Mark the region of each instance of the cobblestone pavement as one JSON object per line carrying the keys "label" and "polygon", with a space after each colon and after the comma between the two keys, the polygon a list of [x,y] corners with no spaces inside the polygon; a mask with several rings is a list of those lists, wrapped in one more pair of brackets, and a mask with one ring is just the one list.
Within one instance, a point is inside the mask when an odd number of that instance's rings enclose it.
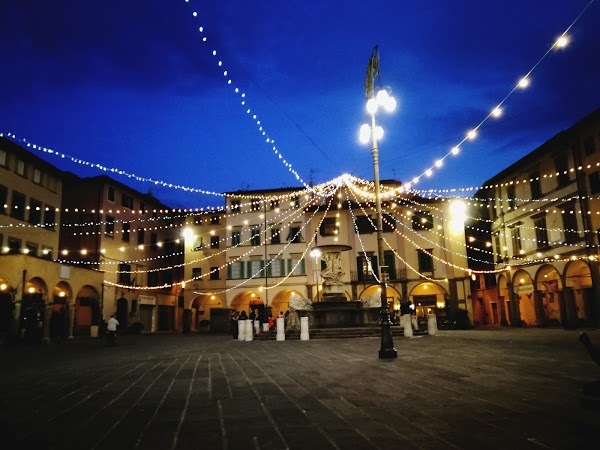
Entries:
{"label": "cobblestone pavement", "polygon": [[[399,357],[394,360],[378,360],[379,338],[298,341],[263,341],[241,342],[226,336],[200,335],[122,336],[116,347],[106,347],[101,340],[84,339],[58,344],[22,345],[0,349],[0,448],[39,449],[307,449],[502,448],[521,449],[594,447],[597,441],[600,418],[597,405],[583,405],[582,384],[600,378],[600,370],[578,341],[578,331],[526,329],[443,331],[434,337],[394,338]],[[600,346],[600,331],[590,331],[592,342]]]}

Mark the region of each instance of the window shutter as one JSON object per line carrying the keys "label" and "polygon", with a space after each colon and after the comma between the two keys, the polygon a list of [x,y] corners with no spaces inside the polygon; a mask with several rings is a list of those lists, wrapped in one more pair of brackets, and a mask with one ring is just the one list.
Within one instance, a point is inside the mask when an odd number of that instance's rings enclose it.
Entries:
{"label": "window shutter", "polygon": [[292,261],[293,260],[289,259],[287,261],[287,274],[290,274],[292,270]]}
{"label": "window shutter", "polygon": [[371,263],[373,272],[378,278],[379,276],[378,258],[378,256],[372,256],[371,259]]}
{"label": "window shutter", "polygon": [[305,266],[305,260],[304,257],[301,261],[300,268],[302,276],[303,275],[307,274],[306,273]]}
{"label": "window shutter", "polygon": [[357,259],[357,280],[361,281],[364,279],[363,266],[363,258],[360,256],[359,256],[355,259]]}
{"label": "window shutter", "polygon": [[230,263],[227,267],[227,278],[230,279],[232,278],[232,266]]}

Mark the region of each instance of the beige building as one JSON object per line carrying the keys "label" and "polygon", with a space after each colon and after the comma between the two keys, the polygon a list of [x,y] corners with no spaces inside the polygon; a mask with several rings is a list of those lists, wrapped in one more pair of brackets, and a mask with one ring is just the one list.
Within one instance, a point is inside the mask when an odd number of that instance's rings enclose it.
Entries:
{"label": "beige building", "polygon": [[[11,334],[32,340],[66,337],[77,334],[76,321],[76,304],[83,303],[79,313],[91,317],[94,305],[99,306],[101,300],[102,274],[96,271],[55,262],[59,247],[59,234],[62,211],[63,173],[25,149],[4,138],[0,138],[0,335]],[[89,326],[85,333],[89,334]]]}
{"label": "beige building", "polygon": [[497,300],[493,296],[481,304],[483,317],[491,317],[491,323],[509,323],[513,325],[542,326],[554,325],[571,326],[599,326],[600,290],[598,271],[598,232],[600,228],[600,110],[597,110],[570,128],[560,133],[486,182],[476,197],[488,201],[492,233],[490,241],[495,257],[497,276]]}
{"label": "beige building", "polygon": [[[361,300],[379,296],[379,286],[376,280],[380,265],[385,265],[390,276],[387,293],[390,310],[399,310],[401,301],[411,300],[420,316],[450,307],[467,310],[470,288],[464,230],[465,202],[451,199],[426,199],[399,193],[399,183],[388,183],[384,209],[383,233],[386,245],[383,264],[378,263],[374,205],[371,193],[350,177],[345,177],[343,186],[321,186],[316,193],[298,189],[247,190],[228,193],[225,209],[186,220],[185,308],[190,310],[191,329],[198,329],[201,320],[211,320],[211,310],[230,308],[240,311],[268,305],[274,315],[288,310],[290,298],[295,296],[321,302],[324,277],[328,277],[326,261],[336,257],[337,279],[347,300]],[[322,250],[320,255],[315,255],[314,248]]]}

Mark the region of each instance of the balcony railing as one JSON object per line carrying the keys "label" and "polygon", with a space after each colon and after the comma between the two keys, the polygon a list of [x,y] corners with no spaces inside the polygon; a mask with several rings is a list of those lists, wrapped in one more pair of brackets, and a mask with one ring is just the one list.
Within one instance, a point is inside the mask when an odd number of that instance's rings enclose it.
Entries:
{"label": "balcony railing", "polygon": [[[360,273],[356,271],[351,271],[351,281],[356,282],[376,282],[375,278],[371,272],[365,273]],[[391,282],[398,281],[402,281],[407,279],[407,268],[397,269],[392,271],[388,271]]]}

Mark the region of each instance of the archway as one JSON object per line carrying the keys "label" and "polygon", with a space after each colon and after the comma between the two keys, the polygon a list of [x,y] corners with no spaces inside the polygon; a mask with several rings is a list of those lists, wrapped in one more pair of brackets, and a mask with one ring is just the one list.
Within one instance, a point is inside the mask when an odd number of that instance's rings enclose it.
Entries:
{"label": "archway", "polygon": [[542,307],[543,321],[543,325],[559,325],[562,323],[561,310],[563,284],[559,273],[557,269],[551,265],[547,264],[540,267],[535,277],[535,283],[536,291],[533,295],[539,295]]}
{"label": "archway", "polygon": [[262,297],[254,292],[250,291],[245,291],[236,295],[232,300],[230,304],[230,308],[235,310],[239,312],[244,311],[249,315],[250,310],[264,304]]}
{"label": "archway", "polygon": [[210,294],[201,294],[193,299],[191,306],[192,314],[191,320],[193,325],[192,329],[196,331],[200,330],[200,322],[205,320],[210,321],[211,319],[211,310],[214,308],[223,308],[224,304],[222,300],[218,295]]}
{"label": "archway", "polygon": [[415,312],[418,318],[422,320],[426,320],[428,314],[444,315],[446,306],[447,292],[443,287],[433,282],[423,282],[416,285],[409,294],[409,298],[413,303]]}
{"label": "archway", "polygon": [[577,326],[582,325],[593,326],[597,315],[590,269],[589,265],[584,260],[576,260],[569,262],[565,268],[564,275],[564,291],[565,307],[568,319],[574,315],[575,321],[569,320],[571,325]]}
{"label": "archway", "polygon": [[7,335],[10,331],[11,323],[13,314],[14,300],[14,289],[8,281],[1,277],[0,278],[0,336]]}
{"label": "archway", "polygon": [[289,301],[292,295],[295,294],[304,297],[303,294],[296,290],[291,289],[287,289],[281,291],[276,294],[270,303],[271,309],[271,313],[275,318],[281,312],[286,313],[289,308]]}
{"label": "archway", "polygon": [[95,317],[100,315],[99,295],[96,289],[93,286],[85,285],[76,293],[75,304],[74,333],[78,335],[89,335],[92,322],[97,319],[99,324],[99,317]]}
{"label": "archway", "polygon": [[533,292],[534,288],[532,277],[529,273],[522,269],[516,271],[513,277],[513,293],[518,296],[520,317],[522,324],[530,326],[535,325],[539,325],[536,315],[536,311]]}
{"label": "archway", "polygon": [[46,321],[45,313],[48,290],[45,281],[39,277],[34,277],[25,283],[19,321],[23,339],[27,342],[36,342],[41,341],[43,335],[44,325]]}
{"label": "archway", "polygon": [[50,325],[49,334],[50,338],[55,339],[62,340],[69,334],[68,325],[68,308],[71,303],[73,294],[71,287],[67,282],[61,281],[53,288],[52,295],[52,300],[50,303]]}
{"label": "archway", "polygon": [[[400,310],[401,295],[395,288],[391,286],[386,286],[386,295],[388,303],[388,308],[391,312],[395,312]],[[366,288],[361,292],[359,296],[359,300],[371,297],[380,297],[381,286],[377,285],[371,285]]]}

